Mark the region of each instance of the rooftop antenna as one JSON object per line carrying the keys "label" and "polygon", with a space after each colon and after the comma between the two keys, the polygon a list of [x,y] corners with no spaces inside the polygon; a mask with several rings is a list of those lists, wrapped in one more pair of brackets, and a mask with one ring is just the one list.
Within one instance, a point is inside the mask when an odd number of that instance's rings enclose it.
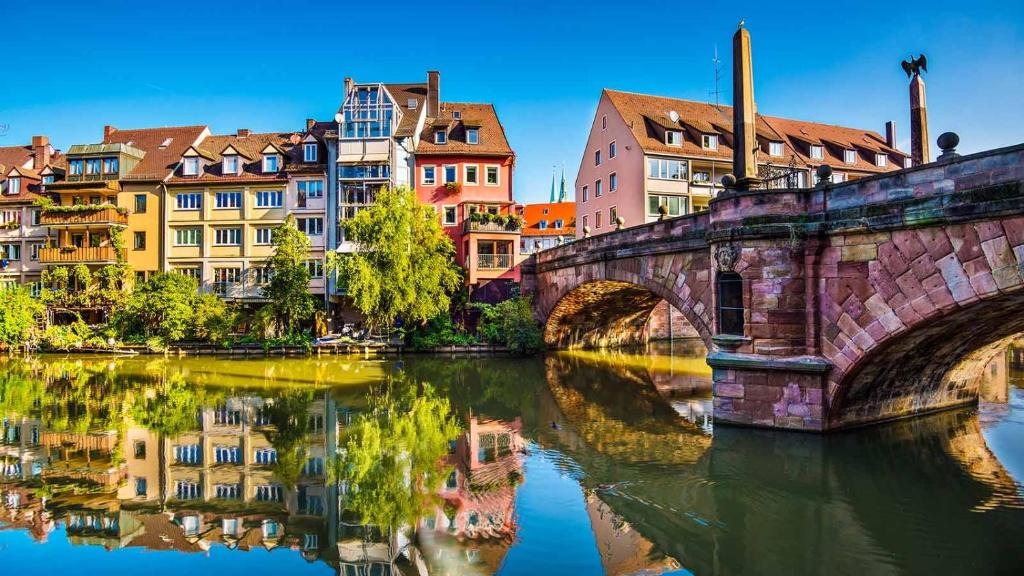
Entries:
{"label": "rooftop antenna", "polygon": [[714,57],[712,60],[714,67],[714,74],[715,88],[713,91],[709,91],[709,96],[714,96],[715,103],[716,107],[720,105],[720,95],[722,91],[719,89],[721,76],[720,67],[721,61],[718,55],[716,43],[714,46]]}

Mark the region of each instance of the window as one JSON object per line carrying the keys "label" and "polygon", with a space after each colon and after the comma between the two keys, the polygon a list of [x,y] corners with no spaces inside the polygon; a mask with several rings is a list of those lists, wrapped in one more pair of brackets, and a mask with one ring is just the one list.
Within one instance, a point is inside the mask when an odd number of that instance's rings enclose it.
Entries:
{"label": "window", "polygon": [[314,476],[323,475],[324,471],[324,462],[323,458],[317,457],[309,457],[304,465],[303,474],[307,476]]}
{"label": "window", "polygon": [[254,266],[250,268],[250,273],[252,277],[252,281],[255,285],[260,286],[267,284],[271,281],[273,274],[272,275],[273,270],[266,266]]}
{"label": "window", "polygon": [[92,175],[99,174],[101,170],[101,159],[86,159],[86,175]]}
{"label": "window", "polygon": [[692,182],[697,183],[706,184],[711,182],[711,176],[710,172],[704,171],[696,171],[692,173]]}
{"label": "window", "polygon": [[21,247],[20,243],[12,243],[10,244],[0,244],[0,252],[2,252],[1,256],[6,259],[12,261],[21,261]]}
{"label": "window", "polygon": [[238,446],[220,445],[214,447],[215,463],[241,463],[241,453]]}
{"label": "window", "polygon": [[175,246],[199,246],[201,242],[202,232],[201,228],[180,228],[175,230]]}
{"label": "window", "polygon": [[214,292],[219,295],[226,296],[230,288],[241,281],[241,268],[214,268],[213,272],[214,278]]}
{"label": "window", "polygon": [[434,185],[436,182],[436,166],[423,166],[421,169],[421,184],[426,185]]}
{"label": "window", "polygon": [[241,228],[217,228],[215,231],[215,235],[214,244],[221,246],[237,246],[241,244]]}
{"label": "window", "polygon": [[214,423],[218,425],[222,425],[237,426],[241,424],[241,412],[238,410],[230,410],[224,405],[217,407],[214,411]]}
{"label": "window", "polygon": [[609,225],[613,226],[617,225],[617,206],[613,206],[609,208]]}
{"label": "window", "polygon": [[147,494],[147,482],[146,478],[135,478],[135,493],[137,497],[145,497]]}
{"label": "window", "polygon": [[547,220],[542,220],[538,221],[538,228],[541,230],[545,230],[548,228],[548,224]]}
{"label": "window", "polygon": [[177,445],[173,447],[174,462],[181,464],[198,464],[202,462],[202,450],[200,445],[196,444],[192,444],[188,445]]}
{"label": "window", "polygon": [[269,227],[258,227],[254,229],[255,238],[253,244],[260,245],[270,245],[272,242],[272,236],[273,228]]}
{"label": "window", "polygon": [[718,150],[718,136],[713,134],[702,134],[702,148],[710,150]]}
{"label": "window", "polygon": [[119,161],[117,157],[113,158],[106,158],[102,160],[102,169],[104,174],[117,174],[119,166]]}
{"label": "window", "polygon": [[616,157],[617,153],[617,143],[613,140],[609,145],[609,150],[608,155],[609,159],[614,158]]}
{"label": "window", "polygon": [[324,264],[322,259],[310,259],[305,262],[307,268],[311,279],[320,279],[324,277]]}
{"label": "window", "polygon": [[39,256],[40,250],[44,247],[44,243],[34,243],[30,245],[30,261],[39,261]]}
{"label": "window", "polygon": [[563,228],[563,220],[561,219],[556,219],[554,222],[553,227],[557,229],[559,229]]}
{"label": "window", "polygon": [[857,155],[855,150],[851,150],[847,149],[848,150],[844,150],[844,159],[845,163],[850,164],[855,164],[857,160]]}
{"label": "window", "polygon": [[275,485],[262,485],[256,486],[256,500],[261,501],[268,501],[279,502],[283,500],[283,490],[281,485]]}
{"label": "window", "polygon": [[317,144],[314,142],[308,142],[303,145],[303,158],[305,162],[309,163],[317,161]]}
{"label": "window", "polygon": [[598,166],[602,164],[602,161],[601,150],[595,150],[594,155],[594,162],[595,166]]}
{"label": "window", "polygon": [[134,449],[133,453],[135,459],[146,459],[146,442],[138,440],[134,442]]}
{"label": "window", "polygon": [[887,155],[883,154],[875,154],[875,162],[876,166],[881,167],[886,167],[888,163],[888,159]]}
{"label": "window", "polygon": [[584,185],[581,192],[582,202],[587,202],[589,198],[589,187],[586,185]]}
{"label": "window", "polygon": [[349,165],[341,166],[339,170],[339,177],[343,179],[384,179],[389,178],[390,168],[389,164],[377,164],[373,165],[361,165],[353,166]]}
{"label": "window", "polygon": [[8,194],[14,195],[20,193],[21,189],[21,177],[10,177],[8,180]]}
{"label": "window", "polygon": [[305,533],[303,536],[303,550],[307,551],[311,551],[319,549],[319,541],[318,534],[314,533]]}
{"label": "window", "polygon": [[612,172],[609,176],[609,191],[614,193],[617,189],[617,173]]}
{"label": "window", "polygon": [[479,166],[475,165],[464,165],[464,184],[479,185]]}
{"label": "window", "polygon": [[602,224],[602,219],[603,213],[600,211],[596,212],[595,213],[595,228],[601,228],[603,223]]}
{"label": "window", "polygon": [[311,198],[322,198],[324,191],[324,182],[321,180],[303,180],[296,183],[298,194],[303,195],[308,199]]}
{"label": "window", "polygon": [[215,208],[220,209],[237,209],[241,207],[242,203],[242,191],[230,191],[226,192],[215,192]]}
{"label": "window", "polygon": [[137,214],[141,214],[146,213],[147,209],[147,196],[144,194],[138,194],[134,196],[134,212]]}
{"label": "window", "polygon": [[456,110],[452,112],[453,119],[457,120],[461,120],[461,111]]}
{"label": "window", "polygon": [[257,464],[272,464],[277,462],[277,453],[275,449],[271,448],[261,448],[255,450],[254,459]]}
{"label": "window", "polygon": [[444,183],[452,183],[457,181],[457,166],[453,165],[444,165]]}
{"label": "window", "polygon": [[486,185],[491,186],[499,186],[499,166],[485,166],[485,181]]}
{"label": "window", "polygon": [[146,231],[135,231],[133,236],[134,240],[134,250],[145,250],[146,246]]}
{"label": "window", "polygon": [[418,101],[414,98],[411,98],[407,99],[407,106],[410,110],[414,110],[418,108]]}
{"label": "window", "polygon": [[183,175],[188,176],[193,176],[198,175],[199,171],[199,158],[194,157],[184,158],[183,165]]}
{"label": "window", "polygon": [[241,490],[239,484],[217,484],[214,486],[215,490],[214,498],[218,499],[227,500],[235,500],[239,499]]}
{"label": "window", "polygon": [[100,196],[90,196],[89,203],[92,205],[99,205],[103,202]]}
{"label": "window", "polygon": [[256,192],[256,208],[280,208],[283,204],[283,192],[279,190],[261,190]]}
{"label": "window", "polygon": [[5,210],[0,213],[0,221],[4,224],[14,223],[20,225],[21,215],[21,209],[15,209],[13,210]]}
{"label": "window", "polygon": [[176,195],[176,210],[199,210],[202,205],[202,194],[197,192],[192,193],[180,193]]}
{"label": "window", "polygon": [[310,236],[322,236],[323,232],[323,218],[299,218],[296,222],[298,229]]}
{"label": "window", "polygon": [[687,177],[687,163],[681,160],[650,158],[648,160],[648,177],[656,179],[679,180],[685,180]]}
{"label": "window", "polygon": [[222,170],[224,174],[239,174],[239,164],[237,155],[232,154],[230,155],[224,155],[222,162]]}
{"label": "window", "polygon": [[443,226],[455,226],[457,223],[457,206],[444,206],[442,210],[443,222]]}
{"label": "window", "polygon": [[595,198],[601,197],[603,193],[603,181],[599,179],[595,181],[595,195],[594,193]]}
{"label": "window", "polygon": [[31,209],[31,226],[37,226],[41,225],[41,209]]}
{"label": "window", "polygon": [[720,334],[737,335],[741,337],[744,333],[744,324],[743,289],[742,278],[735,272],[719,272],[716,279],[717,288],[718,322],[718,330]]}
{"label": "window", "polygon": [[45,184],[50,184],[54,183],[54,178],[56,178],[52,175],[44,175],[42,179],[42,184],[47,185]]}
{"label": "window", "polygon": [[602,115],[601,123],[601,127],[604,131],[607,127],[607,115]]}
{"label": "window", "polygon": [[911,157],[905,157],[904,160],[904,168],[909,168],[913,167],[913,162]]}
{"label": "window", "polygon": [[837,172],[833,172],[830,179],[832,183],[838,183],[847,182],[848,178],[846,173]]}
{"label": "window", "polygon": [[769,143],[769,155],[771,156],[780,157],[784,155],[784,146],[783,142],[778,142],[774,141]]}
{"label": "window", "polygon": [[810,145],[810,157],[813,159],[819,160],[823,159],[823,147],[820,145]]}
{"label": "window", "polygon": [[648,216],[660,216],[659,210],[659,206],[665,206],[666,210],[666,217],[679,216],[687,213],[687,198],[682,196],[662,195],[656,195],[652,194],[648,196]]}
{"label": "window", "polygon": [[667,145],[674,146],[681,146],[682,142],[682,135],[681,131],[667,130],[666,132],[665,141]]}
{"label": "window", "polygon": [[84,161],[82,160],[70,160],[69,163],[69,174],[74,176],[78,176],[82,175],[83,171]]}
{"label": "window", "polygon": [[588,215],[583,215],[582,218],[582,224],[584,228],[588,227],[589,217]]}
{"label": "window", "polygon": [[202,276],[200,267],[181,267],[173,269],[175,272],[195,279],[199,282],[201,282]]}
{"label": "window", "polygon": [[446,144],[447,139],[447,135],[446,131],[442,130],[436,130],[434,133],[434,143],[441,145]]}
{"label": "window", "polygon": [[263,162],[263,173],[271,173],[279,171],[279,162],[280,157],[275,154],[268,154],[264,155]]}
{"label": "window", "polygon": [[466,140],[468,144],[474,145],[479,144],[479,128],[467,128],[466,133]]}

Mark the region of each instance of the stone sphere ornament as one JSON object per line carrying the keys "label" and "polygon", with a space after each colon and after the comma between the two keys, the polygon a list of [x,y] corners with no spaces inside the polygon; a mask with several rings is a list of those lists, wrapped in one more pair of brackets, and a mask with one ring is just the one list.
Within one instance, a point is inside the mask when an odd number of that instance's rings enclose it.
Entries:
{"label": "stone sphere ornament", "polygon": [[833,172],[831,166],[822,164],[816,170],[816,175],[818,179],[818,185],[824,185],[830,182],[831,177]]}
{"label": "stone sphere ornament", "polygon": [[950,160],[957,158],[960,156],[956,151],[956,146],[958,146],[960,139],[956,133],[952,132],[945,132],[940,135],[937,140],[937,143],[943,152],[938,156],[937,160],[941,161]]}
{"label": "stone sphere ornament", "polygon": [[736,177],[732,174],[726,174],[722,176],[720,181],[724,188],[729,189],[733,189],[735,186],[737,181]]}
{"label": "stone sphere ornament", "polygon": [[584,234],[584,238],[589,238],[591,234],[591,230],[590,226],[584,226],[583,229]]}
{"label": "stone sphere ornament", "polygon": [[620,230],[624,228],[625,224],[625,218],[621,216],[618,216],[615,221],[616,223],[616,229]]}

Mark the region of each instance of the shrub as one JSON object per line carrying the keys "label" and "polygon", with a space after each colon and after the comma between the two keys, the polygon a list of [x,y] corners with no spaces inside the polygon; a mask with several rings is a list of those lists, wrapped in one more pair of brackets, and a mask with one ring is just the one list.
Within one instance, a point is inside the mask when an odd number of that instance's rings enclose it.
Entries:
{"label": "shrub", "polygon": [[195,312],[192,336],[200,340],[205,340],[223,346],[229,346],[232,341],[231,335],[238,323],[238,313],[213,294],[205,293],[198,296]]}
{"label": "shrub", "polygon": [[473,305],[481,311],[481,317],[478,326],[478,332],[483,339],[494,344],[504,345],[511,353],[523,355],[535,354],[543,349],[543,336],[539,324],[534,320],[530,298],[519,296],[504,301],[496,305],[480,304]]}
{"label": "shrub", "polygon": [[8,286],[0,289],[0,344],[8,347],[21,345],[30,340],[45,309],[41,302],[34,298],[26,288],[18,286]]}
{"label": "shrub", "polygon": [[478,343],[477,339],[471,335],[466,333],[456,326],[449,314],[445,313],[433,318],[423,325],[410,333],[408,340],[410,346],[417,350],[429,350],[443,346],[458,345],[470,345]]}

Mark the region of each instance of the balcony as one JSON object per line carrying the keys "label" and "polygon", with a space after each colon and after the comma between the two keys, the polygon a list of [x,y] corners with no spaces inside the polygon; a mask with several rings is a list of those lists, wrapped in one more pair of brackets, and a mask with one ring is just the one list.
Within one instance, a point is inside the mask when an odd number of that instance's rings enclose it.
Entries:
{"label": "balcony", "polygon": [[517,235],[520,234],[520,226],[517,224],[510,224],[503,222],[477,222],[465,219],[463,227],[463,233],[480,232],[492,233],[513,234]]}
{"label": "balcony", "polygon": [[73,211],[63,207],[58,207],[44,210],[40,215],[40,223],[45,226],[106,225],[113,225],[128,226],[128,213],[120,211],[114,207],[107,206],[105,207],[76,207]]}
{"label": "balcony", "polygon": [[506,270],[512,267],[513,254],[477,254],[477,269],[482,270]]}
{"label": "balcony", "polygon": [[114,246],[84,247],[66,246],[58,248],[40,248],[39,253],[39,261],[44,264],[65,264],[88,263],[117,263],[117,254]]}

